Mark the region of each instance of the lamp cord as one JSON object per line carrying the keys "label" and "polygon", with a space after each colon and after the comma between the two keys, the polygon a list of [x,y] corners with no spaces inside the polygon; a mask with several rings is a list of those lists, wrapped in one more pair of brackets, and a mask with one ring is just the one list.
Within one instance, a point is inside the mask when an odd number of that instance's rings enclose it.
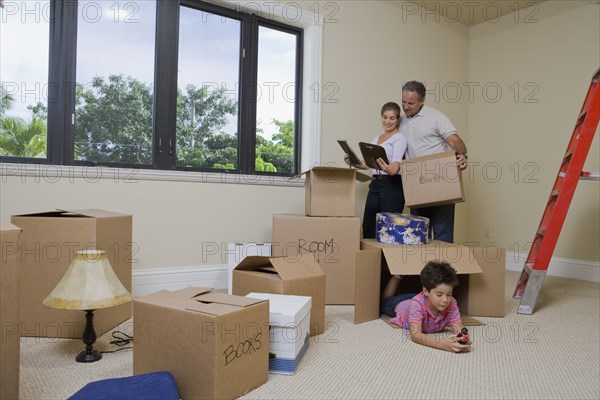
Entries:
{"label": "lamp cord", "polygon": [[114,350],[101,351],[101,353],[112,353],[124,350],[133,349],[133,346],[123,347],[129,344],[133,341],[133,336],[127,334],[123,332],[117,330],[112,332],[112,336],[114,340],[110,341],[109,343],[117,346],[122,348]]}

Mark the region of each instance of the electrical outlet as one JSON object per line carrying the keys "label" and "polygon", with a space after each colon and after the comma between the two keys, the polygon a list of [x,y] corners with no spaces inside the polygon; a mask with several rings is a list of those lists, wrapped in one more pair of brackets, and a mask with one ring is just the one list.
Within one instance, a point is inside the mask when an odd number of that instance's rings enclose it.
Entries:
{"label": "electrical outlet", "polygon": [[485,228],[484,233],[484,237],[487,238],[491,238],[491,228]]}

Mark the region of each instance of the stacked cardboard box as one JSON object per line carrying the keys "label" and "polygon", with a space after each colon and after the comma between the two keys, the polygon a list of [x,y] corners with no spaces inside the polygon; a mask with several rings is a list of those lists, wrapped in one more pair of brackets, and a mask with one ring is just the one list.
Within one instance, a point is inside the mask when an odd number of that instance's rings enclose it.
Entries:
{"label": "stacked cardboard box", "polygon": [[273,220],[272,255],[295,258],[302,254],[311,254],[326,274],[326,304],[355,304],[356,269],[361,267],[357,264],[357,254],[360,250],[360,219],[355,216],[355,181],[369,181],[370,177],[355,170],[347,168],[316,167],[304,173],[306,177],[305,206],[305,215],[275,214]]}
{"label": "stacked cardboard box", "polygon": [[270,309],[269,322],[269,372],[289,375],[294,374],[301,360],[309,345],[309,340],[311,297],[303,296],[280,295],[268,293],[258,293],[252,292],[245,297],[268,300]]}

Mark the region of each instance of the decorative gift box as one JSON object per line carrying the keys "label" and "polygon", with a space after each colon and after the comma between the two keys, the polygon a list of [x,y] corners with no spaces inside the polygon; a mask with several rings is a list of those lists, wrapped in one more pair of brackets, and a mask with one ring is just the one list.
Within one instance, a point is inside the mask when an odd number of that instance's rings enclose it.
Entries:
{"label": "decorative gift box", "polygon": [[424,244],[429,242],[428,234],[429,228],[429,219],[425,217],[396,213],[377,213],[376,220],[376,238],[378,242],[383,243],[411,245]]}

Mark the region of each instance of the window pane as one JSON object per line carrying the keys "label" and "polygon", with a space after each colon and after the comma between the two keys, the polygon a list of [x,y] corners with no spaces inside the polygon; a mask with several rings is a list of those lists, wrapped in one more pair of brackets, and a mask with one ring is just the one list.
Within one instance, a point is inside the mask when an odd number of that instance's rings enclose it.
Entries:
{"label": "window pane", "polygon": [[181,7],[180,14],[177,119],[176,135],[177,139],[177,165],[204,168],[224,168],[232,170],[238,169],[238,104],[237,99],[240,53],[240,21],[185,7]]}
{"label": "window pane", "polygon": [[6,2],[0,10],[0,156],[46,158],[47,138],[47,113],[49,44],[49,25],[51,10],[49,1],[32,1],[28,2]]}
{"label": "window pane", "polygon": [[75,112],[74,153],[75,160],[106,163],[151,164],[153,160],[152,131],[155,27],[156,23],[156,0],[133,1],[99,1],[79,0],[78,5],[77,69],[76,75],[77,83]]}
{"label": "window pane", "polygon": [[256,171],[287,173],[294,172],[295,105],[296,101],[296,35],[261,26],[259,30],[258,69],[257,130],[256,161]]}

